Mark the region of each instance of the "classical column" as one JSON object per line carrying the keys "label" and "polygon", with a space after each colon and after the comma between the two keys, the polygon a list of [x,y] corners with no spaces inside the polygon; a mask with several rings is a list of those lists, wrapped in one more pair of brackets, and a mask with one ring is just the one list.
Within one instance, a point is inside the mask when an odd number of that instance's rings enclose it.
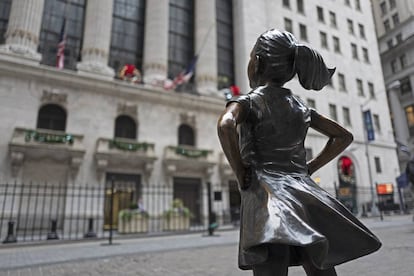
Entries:
{"label": "classical column", "polygon": [[112,78],[114,75],[114,70],[108,66],[112,22],[113,6],[113,0],[88,0],[85,19],[85,29],[83,38],[83,42],[81,62],[77,64],[77,68],[81,74],[83,73],[103,76]]}
{"label": "classical column", "polygon": [[404,142],[408,141],[410,136],[409,131],[407,125],[407,121],[404,109],[400,102],[398,94],[400,93],[400,83],[396,84],[387,86],[388,91],[388,95],[390,108],[393,115],[394,126],[395,130],[395,135],[397,140]]}
{"label": "classical column", "polygon": [[207,95],[217,95],[217,45],[216,20],[216,10],[215,1],[196,0],[195,3],[195,51],[199,51],[199,55],[196,70],[196,77],[197,89],[200,94]]}
{"label": "classical column", "polygon": [[146,1],[146,11],[145,34],[144,44],[143,67],[144,82],[148,84],[159,82],[161,82],[166,79],[168,62],[168,39],[169,5],[169,1],[164,0],[162,1]]}
{"label": "classical column", "polygon": [[1,47],[0,51],[16,55],[37,63],[41,60],[41,56],[37,51],[39,41],[39,37],[43,12],[44,0],[15,0],[11,2],[11,7],[7,31],[5,35],[6,39],[6,43]]}

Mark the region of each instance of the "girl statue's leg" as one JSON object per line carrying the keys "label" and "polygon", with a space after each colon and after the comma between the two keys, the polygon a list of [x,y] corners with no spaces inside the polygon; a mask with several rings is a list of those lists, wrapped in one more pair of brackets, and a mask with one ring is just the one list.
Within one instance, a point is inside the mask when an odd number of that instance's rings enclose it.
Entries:
{"label": "girl statue's leg", "polygon": [[288,273],[289,259],[290,255],[289,248],[290,247],[282,245],[284,246],[269,247],[269,255],[268,260],[264,263],[253,266],[253,276],[286,276]]}
{"label": "girl statue's leg", "polygon": [[317,268],[311,264],[309,263],[307,263],[302,265],[307,275],[308,276],[337,276],[337,274],[334,267],[325,270],[321,270]]}

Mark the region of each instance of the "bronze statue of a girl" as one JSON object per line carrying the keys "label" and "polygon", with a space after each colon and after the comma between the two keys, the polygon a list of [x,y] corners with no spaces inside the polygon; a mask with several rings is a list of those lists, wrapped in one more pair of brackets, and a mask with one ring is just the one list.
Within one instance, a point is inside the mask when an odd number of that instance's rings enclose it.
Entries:
{"label": "bronze statue of a girl", "polygon": [[[336,69],[328,69],[319,53],[304,45],[299,44],[292,34],[270,29],[259,37],[251,52],[248,68],[248,75],[252,91],[229,101],[218,122],[218,130],[219,138],[225,154],[238,180],[242,200],[239,257],[239,268],[244,269],[252,269],[255,276],[280,275],[287,275],[288,267],[294,265],[302,265],[308,275],[336,275],[334,266],[376,251],[381,245],[380,241],[340,203],[331,195],[312,181],[310,175],[341,153],[353,140],[352,134],[333,121],[319,114],[313,109],[309,108],[289,90],[282,86],[297,74],[300,83],[305,89],[321,90],[328,82]],[[327,136],[329,140],[319,155],[307,163],[305,156],[304,141],[309,127]]]}

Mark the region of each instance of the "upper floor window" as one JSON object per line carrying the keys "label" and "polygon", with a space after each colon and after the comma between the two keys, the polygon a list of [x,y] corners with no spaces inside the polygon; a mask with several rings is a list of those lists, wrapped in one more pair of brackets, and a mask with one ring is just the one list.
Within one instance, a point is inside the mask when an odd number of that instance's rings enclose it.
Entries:
{"label": "upper floor window", "polygon": [[339,86],[339,90],[344,91],[348,90],[346,88],[346,84],[345,77],[342,73],[338,73],[338,80]]}
{"label": "upper floor window", "polygon": [[360,0],[355,0],[355,6],[356,10],[362,11],[361,10]]}
{"label": "upper floor window", "polygon": [[364,25],[360,24],[358,24],[359,28],[360,37],[364,39],[366,38]]}
{"label": "upper floor window", "polygon": [[397,13],[393,15],[392,18],[394,26],[397,26],[400,22],[398,13]]}
{"label": "upper floor window", "polygon": [[307,103],[308,107],[312,108],[316,108],[316,103],[314,99],[307,99]]}
{"label": "upper floor window", "polygon": [[186,124],[181,124],[178,129],[178,145],[182,145],[195,146],[195,138],[194,131],[192,127]]}
{"label": "upper floor window", "polygon": [[145,6],[145,0],[114,0],[113,7],[112,27],[110,51],[109,56],[109,66],[115,69],[118,73],[125,64],[133,64],[137,68],[142,71],[143,46],[144,36]]}
{"label": "upper floor window", "polygon": [[374,88],[374,84],[370,82],[368,82],[368,85],[369,95],[371,99],[375,99],[376,97]]}
{"label": "upper floor window", "polygon": [[169,30],[168,65],[168,76],[171,80],[191,64],[194,54],[194,0],[170,0],[169,5]]}
{"label": "upper floor window", "polygon": [[334,36],[333,37],[333,46],[334,50],[336,53],[340,53],[341,52],[340,45],[340,41],[338,37]]}
{"label": "upper floor window", "polygon": [[66,116],[67,118],[66,112],[63,108],[58,105],[54,104],[46,104],[39,109],[37,123],[37,128],[44,129],[56,130],[61,131],[65,131],[66,127]]}
{"label": "upper floor window", "polygon": [[392,73],[395,73],[397,70],[397,63],[396,59],[392,59],[390,64]]}
{"label": "upper floor window", "polygon": [[387,9],[386,2],[385,1],[381,3],[380,6],[382,15],[385,15],[387,13]]}
{"label": "upper floor window", "polygon": [[118,138],[122,138],[135,139],[137,138],[137,125],[134,119],[129,116],[125,115],[121,115],[116,118],[115,123],[115,132],[114,136]]}
{"label": "upper floor window", "polygon": [[0,1],[0,44],[4,44],[5,42],[5,37],[4,37],[7,30],[8,23],[11,5],[11,0],[2,0],[4,1]]}
{"label": "upper floor window", "polygon": [[363,58],[365,62],[369,63],[370,61],[369,56],[368,49],[363,47],[362,50],[363,54]]}
{"label": "upper floor window", "polygon": [[320,35],[321,47],[326,48],[328,48],[327,35],[325,32],[320,32]]}
{"label": "upper floor window", "polygon": [[394,0],[389,0],[390,9],[392,9],[396,7],[396,1]]}
{"label": "upper floor window", "polygon": [[351,42],[351,47],[352,57],[355,59],[359,59],[358,54],[358,50],[356,44],[352,43]]}
{"label": "upper floor window", "polygon": [[394,40],[391,39],[387,40],[387,45],[388,49],[391,49],[393,46],[393,41]]}
{"label": "upper floor window", "polygon": [[331,119],[335,120],[336,122],[337,120],[337,109],[335,104],[329,104],[329,112]]}
{"label": "upper floor window", "polygon": [[344,4],[347,6],[351,6],[350,0],[344,0]]}
{"label": "upper floor window", "polygon": [[297,11],[302,14],[304,14],[304,1],[302,0],[297,0]]}
{"label": "upper floor window", "polygon": [[382,171],[380,158],[379,157],[375,157],[374,159],[375,161],[375,165],[376,171],[377,173],[381,173]]}
{"label": "upper floor window", "polygon": [[353,21],[351,19],[347,19],[348,31],[350,34],[354,35],[354,28]]}
{"label": "upper floor window", "polygon": [[351,126],[351,123],[350,112],[349,108],[345,107],[343,107],[342,112],[343,110],[343,115],[344,125],[349,126]]}
{"label": "upper floor window", "polygon": [[65,58],[64,64],[64,68],[75,70],[77,64],[81,59],[81,51],[84,28],[85,0],[70,1],[62,0],[45,0],[39,42],[39,51],[42,55],[42,59],[41,63],[52,66],[56,66],[58,45],[60,38],[63,24],[66,35],[66,41],[64,53]]}
{"label": "upper floor window", "polygon": [[405,94],[410,93],[412,92],[412,88],[411,83],[409,76],[400,79],[400,86],[401,94]]}
{"label": "upper floor window", "polygon": [[217,41],[218,77],[218,88],[220,89],[228,87],[234,84],[234,51],[233,26],[232,0],[216,0]]}
{"label": "upper floor window", "polygon": [[400,33],[396,35],[396,39],[397,43],[401,43],[403,41],[402,34]]}
{"label": "upper floor window", "polygon": [[290,8],[290,0],[283,0],[283,6],[287,8]]}
{"label": "upper floor window", "polygon": [[299,24],[300,39],[306,41],[308,41],[307,30],[307,29],[306,25],[303,24]]}
{"label": "upper floor window", "polygon": [[323,8],[319,6],[317,6],[317,11],[318,21],[323,22],[325,22],[324,17],[324,15]]}
{"label": "upper floor window", "polygon": [[381,132],[381,128],[380,119],[378,114],[373,114],[373,120],[374,126],[376,131],[380,133]]}
{"label": "upper floor window", "polygon": [[364,95],[363,83],[361,79],[356,79],[357,88],[358,94],[358,96],[364,96],[365,94]]}
{"label": "upper floor window", "polygon": [[336,28],[337,26],[336,14],[334,12],[330,11],[329,14],[330,20],[330,24],[331,26]]}
{"label": "upper floor window", "polygon": [[388,19],[383,22],[385,30],[388,31],[391,29],[390,23]]}
{"label": "upper floor window", "polygon": [[293,27],[292,20],[287,18],[284,18],[284,20],[285,30],[291,33],[293,33]]}

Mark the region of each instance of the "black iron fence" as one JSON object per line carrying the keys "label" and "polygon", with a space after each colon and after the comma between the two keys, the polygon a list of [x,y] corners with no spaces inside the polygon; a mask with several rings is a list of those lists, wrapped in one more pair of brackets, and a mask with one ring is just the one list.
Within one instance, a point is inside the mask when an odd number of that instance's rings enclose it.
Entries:
{"label": "black iron fence", "polygon": [[[178,179],[171,185],[141,185],[139,180],[124,181],[111,180],[105,185],[75,185],[48,183],[16,183],[0,184],[0,242],[5,243],[51,240],[78,240],[92,238],[108,238],[111,242],[113,237],[129,235],[138,235],[142,236],[158,234],[164,234],[180,232],[207,231],[211,234],[217,228],[232,228],[237,226],[239,222],[239,212],[240,196],[234,183],[214,185],[207,183],[203,185],[199,182],[191,183]],[[363,215],[371,211],[372,204],[371,199],[372,192],[368,187],[352,190],[327,190],[354,212]]]}

